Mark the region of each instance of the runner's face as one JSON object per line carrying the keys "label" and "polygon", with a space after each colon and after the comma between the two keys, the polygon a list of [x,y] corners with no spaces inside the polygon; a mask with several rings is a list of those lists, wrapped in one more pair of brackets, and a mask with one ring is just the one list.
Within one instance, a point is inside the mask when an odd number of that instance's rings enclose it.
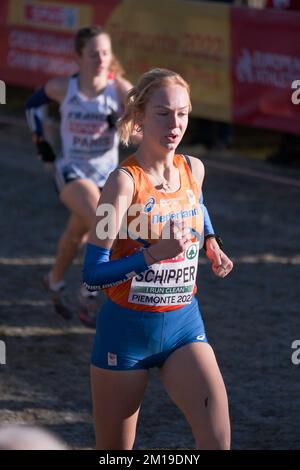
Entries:
{"label": "runner's face", "polygon": [[173,84],[154,90],[149,100],[146,105],[144,114],[142,118],[141,123],[143,130],[143,139],[149,145],[158,146],[168,151],[175,150],[179,144],[186,130],[188,124],[189,102],[190,104],[189,95],[186,88],[178,84]]}
{"label": "runner's face", "polygon": [[111,62],[112,58],[112,54],[110,38],[105,34],[101,34],[94,37],[89,40],[83,49],[80,57],[79,55],[78,62],[81,70],[88,72],[93,76],[108,72]]}

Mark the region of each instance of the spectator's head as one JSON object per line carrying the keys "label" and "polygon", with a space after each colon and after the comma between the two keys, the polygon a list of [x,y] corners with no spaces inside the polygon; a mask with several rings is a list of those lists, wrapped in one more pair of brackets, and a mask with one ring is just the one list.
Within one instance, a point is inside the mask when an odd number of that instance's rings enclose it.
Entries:
{"label": "spectator's head", "polygon": [[15,425],[4,425],[0,426],[0,450],[65,450],[68,448],[55,435],[39,427],[36,427],[24,425]]}

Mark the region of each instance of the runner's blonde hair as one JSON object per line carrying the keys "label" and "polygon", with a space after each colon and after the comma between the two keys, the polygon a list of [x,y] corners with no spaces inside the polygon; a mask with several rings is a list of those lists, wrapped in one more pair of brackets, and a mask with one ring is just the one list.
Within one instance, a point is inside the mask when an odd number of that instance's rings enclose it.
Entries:
{"label": "runner's blonde hair", "polygon": [[[182,76],[175,72],[167,69],[159,68],[155,68],[143,74],[139,79],[137,83],[128,93],[125,108],[125,112],[118,122],[118,128],[121,142],[125,145],[128,146],[132,134],[136,127],[136,116],[144,112],[145,107],[149,100],[151,95],[154,90],[171,84],[176,84],[180,85],[186,89],[190,98],[190,88],[187,82],[182,77]],[[189,113],[192,108],[190,99],[189,102]]]}

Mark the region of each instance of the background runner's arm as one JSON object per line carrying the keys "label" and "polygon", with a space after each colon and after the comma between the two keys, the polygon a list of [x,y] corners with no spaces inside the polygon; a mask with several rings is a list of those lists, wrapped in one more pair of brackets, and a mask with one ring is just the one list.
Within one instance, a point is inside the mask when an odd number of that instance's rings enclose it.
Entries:
{"label": "background runner's arm", "polygon": [[119,110],[117,111],[111,108],[111,112],[107,117],[108,124],[110,129],[116,128],[117,122],[120,117],[123,113],[126,101],[127,94],[130,89],[132,88],[132,84],[128,81],[123,78],[124,77],[118,77],[118,76],[114,78],[114,83],[118,98],[120,104],[119,106]]}
{"label": "background runner's arm", "polygon": [[127,80],[122,77],[117,76],[116,78],[115,76],[115,85],[116,89],[122,108],[124,108],[126,103],[128,91],[132,88],[133,85]]}
{"label": "background runner's arm", "polygon": [[[115,85],[116,89],[121,105],[121,114],[123,113],[127,99],[127,96],[129,91],[132,87],[133,85],[127,80],[122,77],[117,76],[115,79]],[[134,131],[131,136],[130,138],[130,142],[134,145],[138,145],[140,142],[142,137],[141,133]],[[120,116],[119,114],[118,119]]]}
{"label": "background runner's arm", "polygon": [[45,109],[44,107],[51,101],[45,92],[44,88],[39,88],[34,94],[30,96],[26,103],[26,116],[28,124],[32,132],[32,138],[33,142],[36,146],[39,157],[45,162],[53,162],[56,157],[50,144],[44,139],[43,118]]}
{"label": "background runner's arm", "polygon": [[28,124],[32,132],[32,140],[37,147],[38,153],[43,161],[48,162],[53,162],[56,157],[51,146],[44,138],[43,119],[44,118],[45,106],[49,104],[52,99],[60,103],[66,94],[68,79],[64,78],[56,78],[49,81],[44,87],[37,90],[27,99],[25,107],[26,107],[26,116]]}
{"label": "background runner's arm", "polygon": [[44,106],[48,104],[51,100],[47,95],[44,88],[41,88],[36,91],[27,99],[26,104],[26,116],[28,124],[30,128],[33,133],[40,137],[44,135],[43,128],[43,118]]}

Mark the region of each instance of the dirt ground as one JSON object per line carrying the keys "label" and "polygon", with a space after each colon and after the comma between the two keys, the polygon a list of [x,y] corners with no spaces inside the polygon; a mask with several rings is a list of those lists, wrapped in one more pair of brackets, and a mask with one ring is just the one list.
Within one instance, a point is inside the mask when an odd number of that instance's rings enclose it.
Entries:
{"label": "dirt ground", "polygon": [[[237,449],[300,449],[300,366],[291,364],[292,342],[300,337],[299,292],[300,236],[299,212],[300,186],[267,179],[269,174],[300,180],[300,170],[267,166],[263,161],[250,159],[224,152],[219,155],[211,151],[203,157],[206,168],[205,197],[215,226],[223,238],[226,249],[236,263],[231,276],[223,281],[214,277],[202,254],[199,269],[198,294],[209,338],[218,358],[228,391],[232,424],[232,448]],[[89,384],[89,359],[94,333],[80,324],[76,317],[76,294],[80,276],[80,258],[67,275],[69,300],[74,306],[74,319],[68,322],[57,316],[42,288],[41,279],[52,263],[56,245],[67,215],[57,197],[50,172],[45,171],[37,160],[26,128],[9,125],[0,125],[1,242],[0,247],[1,291],[0,300],[1,315],[0,338],[6,345],[6,365],[0,365],[0,423],[26,423],[42,425],[55,432],[73,448],[88,449],[93,447],[94,441]],[[160,383],[157,371],[153,371],[141,411],[135,448],[145,449],[162,448],[193,448],[193,439],[189,428],[181,414],[170,401]],[[255,171],[262,175],[236,173],[230,165],[243,171]],[[190,153],[197,155],[197,147]]]}

